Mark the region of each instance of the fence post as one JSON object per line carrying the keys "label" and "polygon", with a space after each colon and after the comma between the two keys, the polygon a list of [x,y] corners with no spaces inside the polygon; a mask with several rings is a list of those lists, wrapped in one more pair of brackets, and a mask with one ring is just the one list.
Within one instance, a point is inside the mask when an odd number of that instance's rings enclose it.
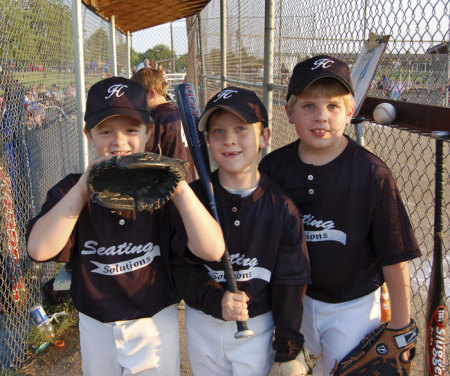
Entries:
{"label": "fence post", "polygon": [[85,171],[88,165],[88,145],[87,140],[84,135],[84,119],[86,98],[85,89],[84,64],[83,43],[81,7],[81,0],[72,0],[72,23],[73,29],[74,51],[76,83],[77,91],[76,89],[77,109],[77,119],[79,142],[79,149],[80,171]]}
{"label": "fence post", "polygon": [[117,59],[116,48],[115,27],[115,17],[113,14],[110,19],[110,42],[111,52],[110,50],[111,56],[111,72],[112,76],[117,76]]}
{"label": "fence post", "polygon": [[226,82],[225,84],[227,73],[226,66],[227,62],[226,33],[227,28],[226,27],[226,0],[221,0],[220,19],[220,34],[221,56],[221,89],[225,88]]}
{"label": "fence post", "polygon": [[[273,71],[274,49],[274,22],[275,4],[274,0],[266,0],[265,5],[265,21],[264,44],[264,63],[263,102],[266,108],[268,116],[269,128],[272,131],[272,118],[273,86]],[[271,144],[269,140],[269,145],[264,149],[262,151],[262,157],[271,151]]]}
{"label": "fence post", "polygon": [[126,49],[127,53],[126,64],[126,76],[129,78],[131,78],[131,35],[129,31],[128,31],[126,35]]}

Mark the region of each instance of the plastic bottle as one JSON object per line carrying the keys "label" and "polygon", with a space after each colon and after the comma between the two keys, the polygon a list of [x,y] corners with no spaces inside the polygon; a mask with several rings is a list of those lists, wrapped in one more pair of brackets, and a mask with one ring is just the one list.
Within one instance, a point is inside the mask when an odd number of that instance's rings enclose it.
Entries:
{"label": "plastic bottle", "polygon": [[381,287],[381,294],[380,298],[381,310],[381,321],[384,322],[389,322],[391,319],[391,311],[389,294],[385,282]]}
{"label": "plastic bottle", "polygon": [[44,310],[41,305],[34,305],[30,310],[30,315],[32,319],[34,324],[38,327],[39,330],[47,336],[47,338],[52,338],[55,336],[53,328],[53,326]]}

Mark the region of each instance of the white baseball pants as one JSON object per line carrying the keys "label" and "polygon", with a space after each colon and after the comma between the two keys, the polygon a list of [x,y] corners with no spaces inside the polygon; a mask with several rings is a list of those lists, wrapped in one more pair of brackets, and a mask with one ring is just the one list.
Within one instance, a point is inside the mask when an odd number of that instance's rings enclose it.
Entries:
{"label": "white baseball pants", "polygon": [[346,302],[334,304],[319,301],[306,296],[304,300],[304,311],[301,331],[305,338],[305,346],[316,356],[323,354],[318,360],[316,367],[314,369],[314,376],[329,376],[333,367],[359,343],[363,337],[375,328],[380,322],[381,315],[380,298],[379,288],[377,291],[363,297]]}
{"label": "white baseball pants", "polygon": [[178,376],[180,368],[179,333],[177,310],[176,304],[162,310],[151,318],[103,323],[79,312],[80,345],[81,349],[83,376],[126,376],[130,375],[149,376]]}
{"label": "white baseball pants", "polygon": [[272,347],[274,323],[271,312],[251,318],[247,322],[249,329],[253,330],[255,334],[251,337],[242,339],[235,339],[233,335],[237,332],[236,322],[219,320],[198,310],[192,308],[186,305],[185,312],[186,340],[191,367],[195,376],[267,376],[270,372],[275,354]]}

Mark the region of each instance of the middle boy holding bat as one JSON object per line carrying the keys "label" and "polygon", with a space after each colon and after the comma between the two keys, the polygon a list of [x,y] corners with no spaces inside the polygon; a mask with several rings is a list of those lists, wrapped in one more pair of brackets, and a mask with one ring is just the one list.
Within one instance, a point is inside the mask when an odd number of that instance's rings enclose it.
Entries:
{"label": "middle boy holding bat", "polygon": [[[212,155],[219,168],[211,175],[217,209],[236,277],[239,293],[233,293],[226,291],[223,267],[220,262],[205,262],[193,256],[173,260],[175,282],[179,293],[186,303],[186,339],[191,366],[195,375],[269,375],[273,361],[294,367],[300,366],[297,357],[303,348],[304,340],[300,330],[303,307],[302,300],[306,286],[310,281],[310,272],[302,221],[294,204],[276,184],[258,171],[259,150],[267,146],[270,134],[265,107],[254,92],[236,87],[228,87],[217,94],[208,102],[199,123],[199,131],[206,131]],[[255,334],[251,337],[237,340],[233,337],[236,330],[235,321],[246,321]],[[202,202],[208,203],[199,180],[190,184]]]}

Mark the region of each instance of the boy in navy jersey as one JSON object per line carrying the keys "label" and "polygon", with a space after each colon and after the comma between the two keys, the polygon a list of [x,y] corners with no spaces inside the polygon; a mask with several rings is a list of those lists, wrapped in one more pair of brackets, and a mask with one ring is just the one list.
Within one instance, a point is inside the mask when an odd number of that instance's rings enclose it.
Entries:
{"label": "boy in navy jersey", "polygon": [[[328,376],[336,363],[358,344],[361,339],[379,324],[381,315],[379,289],[386,280],[391,302],[392,319],[387,328],[398,329],[410,324],[410,280],[407,260],[420,256],[420,251],[394,179],[390,170],[380,159],[343,134],[352,117],[355,104],[349,69],[345,63],[333,57],[321,55],[303,61],[294,68],[288,88],[286,111],[290,123],[294,125],[300,139],[271,153],[260,162],[260,170],[275,180],[290,194],[302,214],[311,266],[311,282],[305,296],[302,331],[309,349],[316,355],[321,354],[313,375]],[[409,354],[404,354],[405,361]]]}
{"label": "boy in navy jersey", "polygon": [[169,259],[171,253],[184,254],[186,245],[192,253],[208,260],[218,260],[224,252],[223,236],[217,223],[203,206],[185,181],[180,182],[171,201],[161,209],[153,212],[112,211],[90,201],[87,183],[90,168],[100,160],[143,151],[151,132],[150,117],[145,90],[137,83],[121,77],[112,77],[94,84],[88,94],[85,119],[85,133],[99,158],[91,163],[84,174],[70,174],[50,190],[40,213],[29,225],[28,253],[36,261],[70,262],[72,267],[71,295],[79,314],[80,342],[84,375],[179,375],[179,336],[176,304],[180,301],[171,281]]}
{"label": "boy in navy jersey", "polygon": [[[259,149],[266,147],[269,137],[268,119],[265,107],[254,92],[236,87],[228,87],[217,94],[209,101],[199,122],[199,131],[206,131],[212,155],[219,168],[211,175],[216,204],[240,293],[229,293],[226,289],[223,267],[220,262],[196,263],[194,258],[174,260],[174,275],[178,291],[186,303],[185,317],[186,329],[186,339],[191,366],[195,375],[269,375],[274,359],[277,367],[280,362],[298,365],[297,357],[305,343],[300,332],[302,310],[302,298],[306,286],[309,282],[309,268],[302,223],[295,205],[276,184],[258,171]],[[255,332],[253,337],[235,340],[236,321],[248,320],[248,327]],[[202,201],[207,202],[200,182],[196,181],[190,185]]]}
{"label": "boy in navy jersey", "polygon": [[142,68],[131,77],[131,80],[138,82],[146,90],[147,96],[147,100],[152,118],[154,123],[154,130],[146,144],[146,151],[157,153],[161,150],[162,154],[170,157],[188,161],[186,181],[189,183],[196,179],[195,166],[189,150],[187,140],[182,126],[178,109],[166,99],[168,87],[168,85],[163,75],[159,70],[151,68]]}

